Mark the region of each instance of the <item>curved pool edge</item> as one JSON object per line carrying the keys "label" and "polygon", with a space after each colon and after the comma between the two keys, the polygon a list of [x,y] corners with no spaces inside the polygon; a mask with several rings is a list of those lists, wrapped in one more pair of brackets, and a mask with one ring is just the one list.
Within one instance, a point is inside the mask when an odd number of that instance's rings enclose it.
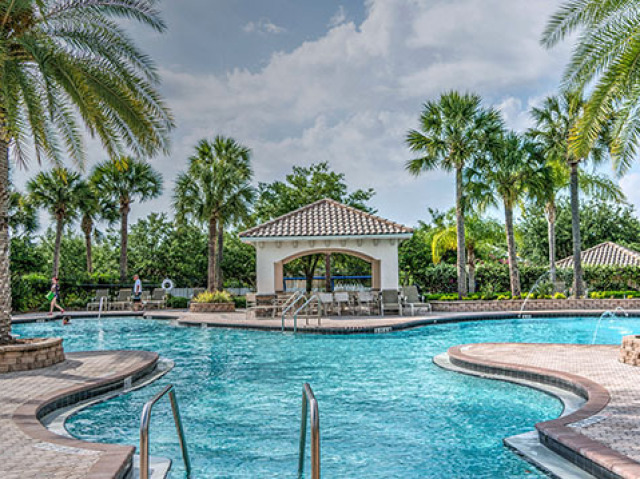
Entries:
{"label": "curved pool edge", "polygon": [[[85,477],[89,479],[123,479],[129,476],[132,469],[135,447],[85,441],[71,437],[62,436],[51,431],[42,423],[43,418],[57,410],[123,387],[129,378],[134,382],[147,375],[155,368],[159,357],[157,353],[145,351],[87,351],[67,354],[67,360],[62,365],[89,357],[126,354],[136,356],[136,363],[121,369],[114,373],[96,378],[85,378],[76,385],[50,390],[30,399],[18,407],[11,416],[11,421],[29,438],[37,442],[30,447],[49,448],[74,455],[74,451],[84,451],[100,455]],[[47,369],[39,372],[50,373]],[[64,376],[72,373],[64,371]]]}
{"label": "curved pool edge", "polygon": [[[460,345],[449,348],[447,353],[452,364],[469,372],[479,375],[486,373],[502,377],[506,380],[522,380],[537,384],[541,390],[545,391],[545,386],[559,387],[586,399],[585,403],[577,410],[552,420],[539,423],[535,425],[541,444],[594,476],[604,478],[640,478],[640,463],[616,451],[605,445],[578,432],[569,425],[595,416],[607,406],[611,399],[609,392],[605,387],[583,376],[566,372],[533,366],[527,366],[475,357],[465,353],[466,349],[477,345]],[[552,345],[586,349],[591,345],[568,345]],[[507,346],[514,345],[527,346],[526,342],[500,345]],[[479,346],[492,346],[491,342]]]}

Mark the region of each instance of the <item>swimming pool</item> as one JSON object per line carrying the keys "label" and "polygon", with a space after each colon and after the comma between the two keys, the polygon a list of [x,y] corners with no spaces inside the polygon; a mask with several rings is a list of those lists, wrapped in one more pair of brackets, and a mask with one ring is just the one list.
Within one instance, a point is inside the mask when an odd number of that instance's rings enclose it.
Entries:
{"label": "swimming pool", "polygon": [[[65,327],[58,322],[16,325],[13,332],[26,336],[63,336],[66,351],[101,349],[150,349],[176,361],[175,367],[167,376],[150,386],[81,411],[66,423],[70,432],[81,439],[137,445],[140,410],[145,402],[167,382],[175,383],[194,469],[193,478],[294,477],[296,473],[302,383],[311,382],[320,406],[323,476],[332,478],[363,477],[369,478],[536,477],[544,476],[502,445],[502,438],[530,430],[534,423],[559,416],[561,403],[543,393],[504,382],[483,380],[442,370],[432,363],[432,357],[457,344],[475,342],[549,342],[590,343],[597,318],[542,318],[458,323],[432,326],[397,333],[373,335],[290,335],[268,332],[180,327],[161,321],[123,318],[77,320]],[[171,478],[185,477],[168,406],[164,401],[156,406],[151,428],[151,454],[171,457],[175,461]],[[622,335],[640,330],[639,318],[603,320],[598,337],[598,343],[619,343]]]}

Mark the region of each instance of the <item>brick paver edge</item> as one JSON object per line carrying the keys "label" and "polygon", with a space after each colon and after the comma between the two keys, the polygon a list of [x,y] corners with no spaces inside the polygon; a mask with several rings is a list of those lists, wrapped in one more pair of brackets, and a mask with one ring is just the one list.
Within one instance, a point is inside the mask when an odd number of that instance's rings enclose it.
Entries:
{"label": "brick paver edge", "polygon": [[[542,443],[553,451],[582,468],[601,477],[613,478],[636,479],[640,476],[640,463],[578,432],[568,425],[592,416],[601,411],[610,402],[610,394],[603,386],[584,377],[564,372],[531,366],[525,366],[478,358],[464,353],[463,349],[473,347],[473,344],[450,347],[447,354],[454,365],[472,370],[489,372],[500,375],[524,378],[543,384],[552,384],[580,395],[586,399],[585,404],[575,412],[559,418],[535,424]],[[573,348],[588,348],[588,345],[567,344],[562,346]],[[535,344],[517,343],[517,346],[540,346]],[[493,343],[482,343],[486,346]]]}
{"label": "brick paver edge", "polygon": [[140,363],[123,370],[115,374],[95,379],[89,379],[85,382],[76,386],[50,392],[34,398],[22,405],[14,413],[11,420],[26,434],[36,440],[61,446],[98,451],[102,453],[99,459],[89,472],[86,479],[119,479],[123,478],[131,466],[135,447],[88,442],[58,435],[48,430],[40,421],[40,411],[52,403],[78,394],[86,391],[117,383],[123,383],[126,378],[153,368],[157,362],[159,357],[157,353],[145,351],[93,351],[87,352],[66,354],[68,359],[91,355],[122,353],[130,353],[140,356]]}

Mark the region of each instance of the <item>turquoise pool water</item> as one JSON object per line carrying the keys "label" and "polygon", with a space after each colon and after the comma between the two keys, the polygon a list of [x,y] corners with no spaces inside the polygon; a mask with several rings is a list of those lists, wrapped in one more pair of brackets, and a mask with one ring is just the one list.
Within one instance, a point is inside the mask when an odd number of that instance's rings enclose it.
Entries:
{"label": "turquoise pool water", "polygon": [[[67,424],[69,431],[77,437],[90,440],[137,445],[140,412],[144,402],[169,381],[176,385],[194,469],[193,479],[295,477],[300,416],[301,385],[309,381],[317,396],[320,409],[323,477],[332,478],[467,478],[540,477],[544,476],[502,445],[502,438],[530,430],[534,423],[559,416],[561,403],[543,393],[503,382],[484,380],[445,371],[432,364],[432,357],[447,350],[450,345],[473,342],[549,342],[590,343],[596,323],[595,318],[565,318],[485,321],[432,326],[391,334],[342,336],[294,335],[265,332],[179,327],[158,321],[127,318],[113,318],[102,320],[75,320],[71,326],[62,326],[59,322],[17,325],[13,331],[24,336],[64,336],[66,350],[147,349],[174,360],[177,366],[161,380],[148,387],[89,408],[72,417]],[[164,401],[158,404],[152,420],[151,454],[171,457],[175,462],[171,478],[185,478],[168,405]],[[640,318],[603,320],[597,342],[618,344],[622,335],[640,330]]]}

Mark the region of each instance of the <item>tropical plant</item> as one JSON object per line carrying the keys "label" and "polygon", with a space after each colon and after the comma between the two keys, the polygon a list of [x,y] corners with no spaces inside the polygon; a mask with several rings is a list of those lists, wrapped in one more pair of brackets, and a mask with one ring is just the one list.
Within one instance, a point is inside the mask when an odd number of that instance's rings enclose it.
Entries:
{"label": "tropical plant", "polygon": [[224,291],[206,291],[194,297],[192,301],[196,303],[229,303],[233,302],[233,298],[228,292]]}
{"label": "tropical plant", "polygon": [[59,162],[65,155],[80,164],[85,159],[81,128],[82,124],[99,139],[109,154],[114,156],[126,148],[142,155],[153,155],[159,150],[168,150],[168,132],[174,126],[171,116],[155,89],[159,79],[150,58],[139,50],[117,20],[122,19],[142,23],[158,31],[163,31],[165,26],[156,9],[154,0],[67,1],[59,0],[14,0],[0,2],[0,173],[0,344],[9,342],[11,301],[8,212],[10,190],[9,173],[9,146],[18,162],[27,163],[27,151],[31,145],[37,161],[44,156]]}
{"label": "tropical plant", "polygon": [[465,187],[463,177],[463,169],[478,158],[484,156],[494,137],[502,130],[502,121],[500,115],[496,110],[483,108],[480,96],[469,94],[461,94],[457,92],[450,92],[442,95],[438,100],[425,103],[420,119],[420,130],[411,130],[408,134],[406,140],[410,150],[423,156],[407,161],[406,168],[411,174],[418,175],[423,172],[438,169],[449,171],[455,170],[456,184],[456,214],[458,293],[460,298],[467,295],[467,286],[465,266],[466,260],[464,208]]}
{"label": "tropical plant", "polygon": [[541,107],[533,108],[531,113],[536,126],[528,132],[529,136],[541,144],[548,164],[552,170],[550,183],[538,191],[538,199],[544,203],[549,226],[550,244],[549,258],[552,265],[552,273],[555,277],[555,253],[553,249],[555,244],[555,219],[557,210],[556,206],[558,190],[565,187],[568,182],[572,212],[572,226],[574,269],[573,290],[576,297],[584,296],[584,289],[581,256],[581,244],[579,194],[580,182],[579,167],[586,159],[595,164],[602,162],[607,156],[607,135],[600,136],[586,155],[578,157],[569,145],[574,129],[584,112],[584,102],[580,93],[566,92],[561,95],[548,97],[544,101]]}
{"label": "tropical plant", "polygon": [[[484,219],[477,215],[472,215],[465,218],[465,235],[466,259],[468,271],[469,294],[474,294],[476,290],[476,266],[481,256],[502,255],[502,251],[498,245],[503,240],[501,224],[493,220]],[[446,225],[436,229],[433,235],[431,248],[433,264],[441,263],[444,253],[457,250],[457,235],[455,223],[449,220]]]}
{"label": "tropical plant", "polygon": [[98,195],[94,187],[91,183],[86,183],[81,190],[78,205],[78,209],[80,216],[80,227],[84,235],[86,254],[86,269],[89,274],[93,273],[92,248],[92,237],[100,234],[95,228],[96,223],[102,220],[106,220],[111,223],[116,220],[118,215],[117,211],[112,204],[102,204],[99,200]]}
{"label": "tropical plant", "polygon": [[55,167],[49,172],[40,172],[27,183],[27,190],[33,205],[47,210],[56,222],[56,227],[52,276],[57,277],[59,273],[59,264],[61,239],[64,226],[77,217],[77,209],[85,186],[79,174],[66,168]]}
{"label": "tropical plant", "polygon": [[131,210],[131,205],[136,201],[144,202],[160,196],[162,192],[162,176],[144,161],[124,156],[117,159],[107,160],[95,167],[90,178],[90,183],[97,194],[101,203],[101,208],[105,210],[113,209],[118,211],[120,218],[120,258],[119,269],[121,282],[125,282],[127,278],[128,262],[127,250],[128,244],[128,217]]}
{"label": "tropical plant", "polygon": [[520,277],[517,260],[514,226],[514,210],[527,196],[538,190],[545,188],[550,179],[551,170],[545,163],[544,156],[539,145],[514,132],[510,132],[505,134],[501,140],[492,150],[488,159],[467,170],[469,188],[474,190],[473,198],[480,198],[479,205],[482,210],[489,206],[497,206],[500,201],[504,209],[511,293],[514,297],[521,294]]}
{"label": "tropical plant", "polygon": [[32,234],[38,229],[39,225],[37,210],[29,200],[28,196],[18,191],[14,190],[10,192],[9,207],[9,224],[11,231],[11,236],[23,234]]}
{"label": "tropical plant", "polygon": [[564,82],[567,87],[579,91],[589,91],[583,114],[572,128],[571,143],[572,154],[578,158],[586,157],[605,131],[609,129],[612,138],[611,149],[614,167],[620,174],[628,169],[637,156],[637,148],[640,137],[640,121],[637,113],[640,106],[640,90],[637,85],[640,72],[640,39],[637,34],[640,23],[640,3],[635,0],[568,0],[563,3],[549,21],[542,37],[542,44],[550,48],[579,31],[576,45],[564,75]]}
{"label": "tropical plant", "polygon": [[189,158],[189,169],[178,177],[174,191],[174,206],[180,223],[189,217],[208,226],[208,287],[210,291],[222,289],[223,283],[222,271],[224,226],[247,217],[256,192],[250,184],[253,174],[250,162],[250,150],[233,139],[218,135],[213,141],[201,140],[196,147],[196,153]]}

